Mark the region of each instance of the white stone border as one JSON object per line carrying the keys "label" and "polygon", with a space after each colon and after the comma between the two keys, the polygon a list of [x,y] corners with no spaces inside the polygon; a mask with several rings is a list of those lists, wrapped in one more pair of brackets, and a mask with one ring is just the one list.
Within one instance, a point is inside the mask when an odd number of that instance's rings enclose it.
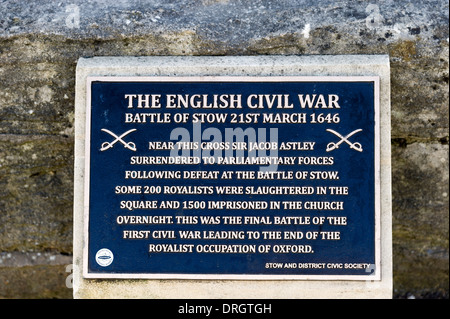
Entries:
{"label": "white stone border", "polygon": [[[391,211],[390,121],[390,82],[389,59],[384,55],[350,55],[346,56],[274,56],[230,57],[103,57],[80,59],[77,66],[75,122],[74,233],[74,298],[144,298],[148,297],[163,298],[225,298],[229,297],[256,298],[392,298],[392,254]],[[379,76],[380,98],[379,142],[374,145],[381,145],[379,162],[380,174],[376,174],[380,180],[380,225],[377,232],[380,244],[377,249],[379,257],[380,280],[355,281],[345,279],[341,277],[337,280],[292,280],[292,274],[284,279],[271,277],[254,280],[235,280],[231,278],[221,280],[206,278],[200,281],[193,277],[179,281],[176,277],[170,280],[151,279],[133,280],[124,279],[98,280],[83,278],[84,218],[85,126],[87,87],[87,76],[100,77],[118,76],[123,77],[150,77],[157,76],[166,77],[172,80],[176,77],[189,77],[189,82],[195,77],[219,77],[223,80],[222,75],[231,77],[240,76],[255,77],[268,76],[275,77],[282,76],[284,80],[289,76],[313,77],[316,81],[319,76],[349,77],[371,76]]]}

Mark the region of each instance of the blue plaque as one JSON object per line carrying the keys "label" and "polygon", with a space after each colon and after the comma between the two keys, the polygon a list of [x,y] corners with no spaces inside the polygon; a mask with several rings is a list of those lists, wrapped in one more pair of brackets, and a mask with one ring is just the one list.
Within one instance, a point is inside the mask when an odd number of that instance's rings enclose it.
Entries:
{"label": "blue plaque", "polygon": [[89,77],[86,142],[85,233],[85,254],[84,277],[89,278],[171,278],[202,279],[319,279],[380,280],[379,189],[379,77],[225,77]]}

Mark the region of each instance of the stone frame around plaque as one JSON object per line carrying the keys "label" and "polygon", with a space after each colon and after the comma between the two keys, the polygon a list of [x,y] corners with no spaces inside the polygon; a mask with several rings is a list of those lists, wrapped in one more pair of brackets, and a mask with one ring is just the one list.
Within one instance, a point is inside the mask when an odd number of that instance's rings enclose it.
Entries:
{"label": "stone frame around plaque", "polygon": [[[243,57],[108,57],[80,58],[77,66],[75,112],[75,158],[74,181],[74,248],[73,285],[75,298],[392,298],[391,172],[390,155],[390,82],[389,57],[385,55],[346,55],[344,56],[265,56]],[[253,279],[232,277],[217,279],[208,278],[198,279],[194,277],[181,279],[178,277],[162,279],[158,278],[145,279],[127,278],[87,278],[83,276],[83,268],[85,257],[85,206],[86,132],[87,82],[88,77],[156,77],[219,77],[223,76],[270,77],[276,76],[311,77],[323,76],[350,77],[379,77],[380,94],[379,123],[379,198],[379,226],[376,237],[379,242],[379,254],[380,280],[322,279],[263,278]]]}

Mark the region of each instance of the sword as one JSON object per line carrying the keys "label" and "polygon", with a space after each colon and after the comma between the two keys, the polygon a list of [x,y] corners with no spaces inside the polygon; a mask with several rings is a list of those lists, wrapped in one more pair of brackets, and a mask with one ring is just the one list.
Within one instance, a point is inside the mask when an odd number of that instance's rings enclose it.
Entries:
{"label": "sword", "polygon": [[114,133],[106,129],[101,129],[101,131],[108,133],[114,137],[115,137],[115,140],[111,142],[106,142],[102,143],[102,145],[100,151],[104,151],[108,149],[113,147],[117,142],[121,142],[124,146],[126,148],[131,150],[136,151],[136,145],[132,142],[127,143],[121,139],[130,133],[137,130],[138,129],[132,129],[126,132],[119,136],[118,136]]}
{"label": "sword", "polygon": [[363,151],[362,146],[359,142],[351,143],[348,139],[348,138],[357,133],[361,131],[362,131],[362,129],[358,129],[350,133],[344,137],[339,133],[331,129],[327,129],[326,131],[330,132],[342,139],[337,143],[331,142],[327,145],[327,147],[326,151],[328,152],[333,150],[339,148],[339,145],[345,142],[350,146],[350,148],[355,150],[361,152]]}

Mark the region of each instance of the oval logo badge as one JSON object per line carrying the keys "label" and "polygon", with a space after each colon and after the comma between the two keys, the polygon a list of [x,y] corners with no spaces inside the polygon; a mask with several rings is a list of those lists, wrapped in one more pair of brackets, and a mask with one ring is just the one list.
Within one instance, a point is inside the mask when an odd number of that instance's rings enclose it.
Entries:
{"label": "oval logo badge", "polygon": [[100,266],[105,267],[109,266],[113,261],[114,257],[112,252],[108,249],[105,248],[101,249],[97,252],[95,257],[96,261]]}

